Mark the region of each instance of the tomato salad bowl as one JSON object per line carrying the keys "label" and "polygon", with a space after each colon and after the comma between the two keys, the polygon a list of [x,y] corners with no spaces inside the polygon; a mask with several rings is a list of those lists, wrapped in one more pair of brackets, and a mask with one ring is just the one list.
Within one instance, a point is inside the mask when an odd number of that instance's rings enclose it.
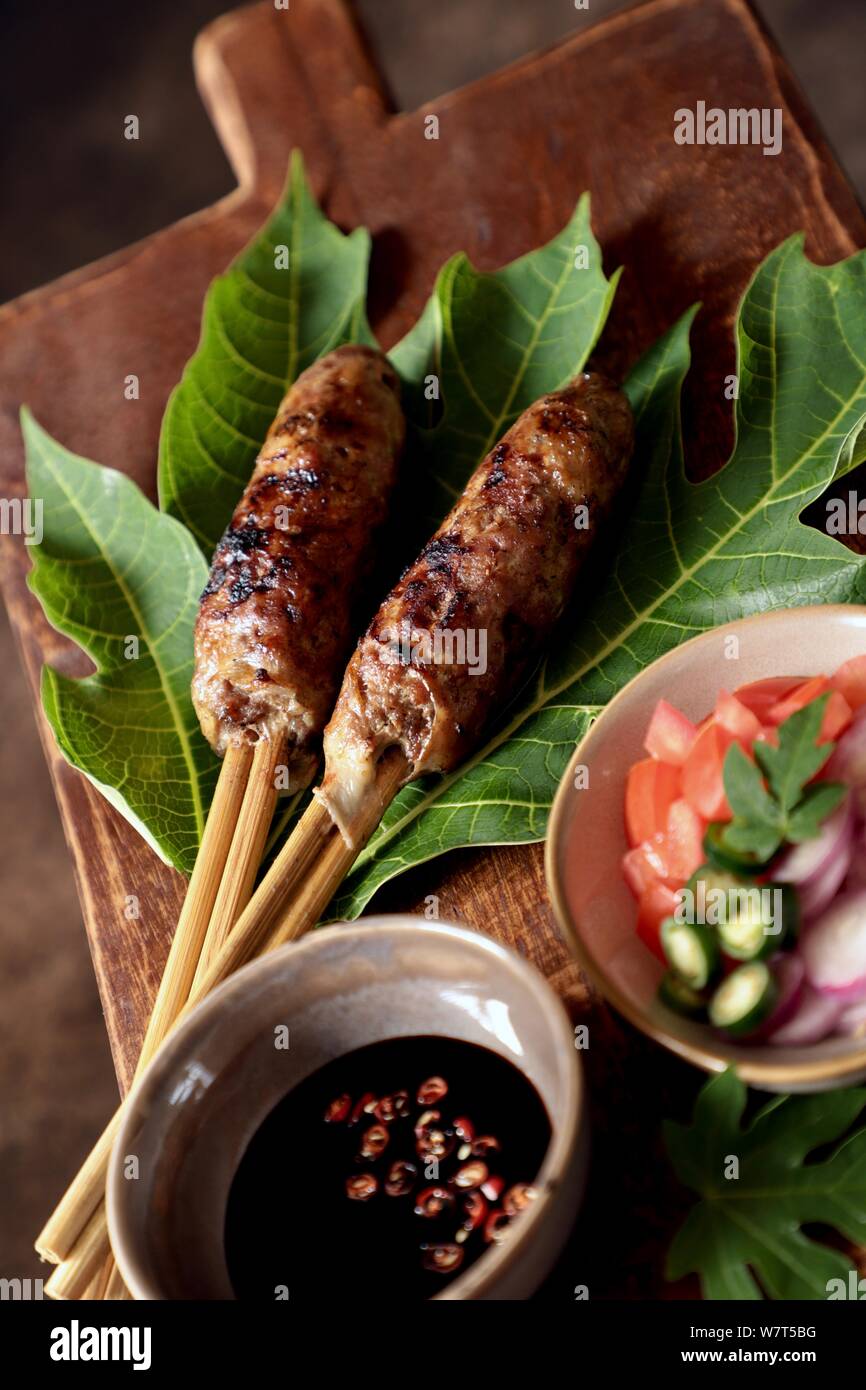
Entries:
{"label": "tomato salad bowl", "polygon": [[748,1084],[774,1092],[824,1090],[866,1079],[866,607],[817,605],[767,613],[714,628],[672,650],[639,674],[606,707],[575,751],[554,800],[546,845],[546,877],[559,926],[594,986],[634,1025],[676,1054],[712,1073],[733,1065]]}

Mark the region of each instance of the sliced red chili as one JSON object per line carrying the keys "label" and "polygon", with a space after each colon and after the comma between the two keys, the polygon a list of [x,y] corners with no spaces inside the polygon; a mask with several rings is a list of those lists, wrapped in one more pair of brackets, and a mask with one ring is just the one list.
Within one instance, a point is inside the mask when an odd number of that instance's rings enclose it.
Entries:
{"label": "sliced red chili", "polygon": [[473,1160],[461,1166],[454,1175],[453,1181],[455,1186],[462,1189],[480,1188],[486,1181],[489,1175],[489,1171],[486,1165],[478,1160]]}
{"label": "sliced red chili", "polygon": [[429,1078],[420,1085],[417,1094],[417,1104],[425,1106],[433,1105],[442,1099],[448,1092],[448,1085],[444,1078],[437,1075]]}
{"label": "sliced red chili", "polygon": [[374,1094],[370,1092],[365,1092],[359,1099],[353,1108],[350,1123],[354,1124],[358,1123],[364,1113],[371,1113],[373,1108],[378,1101]]}
{"label": "sliced red chili", "polygon": [[378,1123],[369,1127],[362,1136],[360,1153],[363,1158],[375,1159],[381,1156],[388,1144],[390,1136],[388,1130],[384,1124]]}
{"label": "sliced red chili", "polygon": [[404,1160],[398,1160],[392,1164],[384,1184],[384,1189],[387,1195],[394,1197],[409,1195],[414,1185],[418,1171],[416,1165]]}
{"label": "sliced red chili", "polygon": [[345,1188],[348,1199],[357,1201],[367,1201],[374,1195],[378,1187],[377,1179],[373,1174],[365,1173],[349,1177],[346,1181]]}
{"label": "sliced red chili", "polygon": [[486,1219],[488,1212],[488,1204],[479,1190],[468,1193],[463,1203],[464,1219],[464,1230],[470,1232],[478,1228]]}
{"label": "sliced red chili", "polygon": [[513,1216],[526,1208],[537,1196],[537,1190],[529,1184],[523,1183],[517,1183],[507,1190],[503,1198],[502,1205],[504,1211],[508,1214]]}
{"label": "sliced red chili", "polygon": [[491,1202],[496,1202],[504,1189],[505,1185],[504,1179],[497,1175],[493,1175],[486,1180],[481,1186],[481,1190],[485,1197]]}
{"label": "sliced red chili", "polygon": [[423,1267],[428,1271],[446,1274],[452,1273],[458,1269],[463,1262],[464,1252],[457,1244],[451,1243],[422,1246],[422,1259]]}
{"label": "sliced red chili", "polygon": [[344,1121],[348,1118],[351,1108],[351,1097],[347,1092],[331,1101],[326,1108],[323,1119],[327,1123],[339,1123]]}
{"label": "sliced red chili", "polygon": [[512,1220],[512,1216],[500,1209],[491,1211],[486,1221],[484,1229],[484,1240],[489,1243],[499,1243],[505,1239]]}
{"label": "sliced red chili", "polygon": [[453,1208],[455,1201],[454,1195],[446,1188],[436,1185],[432,1185],[422,1190],[416,1197],[415,1214],[427,1218],[436,1218]]}

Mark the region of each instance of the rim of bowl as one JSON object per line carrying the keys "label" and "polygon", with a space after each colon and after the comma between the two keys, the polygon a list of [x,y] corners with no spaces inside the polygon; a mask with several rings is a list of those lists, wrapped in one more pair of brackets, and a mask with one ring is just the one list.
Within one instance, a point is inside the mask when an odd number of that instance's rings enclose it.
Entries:
{"label": "rim of bowl", "polygon": [[565,823],[575,767],[582,761],[583,749],[600,724],[651,671],[672,662],[687,649],[698,650],[729,630],[773,622],[805,614],[835,617],[858,615],[866,618],[866,605],[834,604],[793,607],[750,616],[715,627],[672,648],[633,677],[613,698],[578,744],[563,774],[552,805],[545,847],[545,875],[556,919],[579,964],[609,1003],[643,1034],[688,1061],[709,1072],[720,1072],[732,1064],[745,1082],[758,1086],[800,1085],[826,1081],[838,1082],[861,1076],[866,1060],[866,1044],[849,1054],[799,1063],[785,1062],[783,1054],[778,1061],[758,1062],[729,1060],[712,1046],[712,1032],[707,1028],[707,1045],[696,1044],[650,1021],[644,1009],[631,1002],[586,949],[568,903],[561,871],[566,829]]}
{"label": "rim of bowl", "polygon": [[586,1122],[585,1080],[565,1007],[540,971],[523,957],[489,937],[471,929],[446,922],[429,922],[410,913],[370,916],[351,923],[336,923],[313,931],[299,941],[282,946],[247,964],[214,989],[168,1037],[130,1093],[110,1156],[106,1195],[108,1225],[117,1262],[126,1285],[136,1300],[150,1301],[161,1297],[141,1270],[139,1258],[128,1251],[129,1228],[124,1214],[122,1164],[127,1134],[143,1104],[147,1106],[186,1053],[195,1048],[195,1039],[261,975],[280,970],[287,959],[314,953],[339,932],[341,938],[359,942],[386,932],[398,937],[419,931],[458,940],[470,949],[498,957],[521,990],[529,994],[570,1062],[565,1068],[562,1114],[558,1120],[551,1115],[551,1140],[536,1179],[538,1197],[524,1212],[507,1241],[484,1252],[466,1272],[458,1276],[430,1301],[463,1300],[491,1290],[508,1267],[517,1262],[549,1207],[561,1191],[560,1182]]}

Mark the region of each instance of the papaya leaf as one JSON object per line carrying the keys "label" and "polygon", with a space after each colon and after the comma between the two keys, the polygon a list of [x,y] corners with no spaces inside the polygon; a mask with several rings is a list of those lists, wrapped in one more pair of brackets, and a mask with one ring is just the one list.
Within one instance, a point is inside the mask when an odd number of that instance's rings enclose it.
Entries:
{"label": "papaya leaf", "polygon": [[[821,1223],[858,1245],[866,1244],[866,1128],[843,1137],[866,1108],[866,1089],[846,1089],[808,1095],[774,1097],[743,1127],[747,1088],[731,1068],[708,1081],[698,1095],[691,1125],[665,1122],[664,1140],[678,1179],[701,1197],[674,1238],[668,1255],[666,1273],[671,1281],[698,1272],[707,1299],[823,1299],[846,1296],[854,1265],[841,1253],[804,1234],[803,1225]],[[816,1149],[836,1142],[830,1156],[806,1161]]]}
{"label": "papaya leaf", "polygon": [[619,280],[619,270],[608,280],[603,273],[601,251],[591,231],[589,195],[583,194],[566,226],[548,243],[492,273],[479,273],[463,253],[452,257],[440,271],[430,300],[415,326],[389,355],[405,383],[410,418],[415,422],[413,450],[423,461],[424,517],[427,531],[437,526],[480,461],[528,406],[545,393],[559,389],[584,366],[606,322]]}
{"label": "papaya leaf", "polygon": [[190,534],[178,521],[157,511],[128,477],[70,453],[45,433],[26,410],[22,416],[29,493],[43,503],[43,537],[34,550],[29,583],[53,626],[73,639],[92,659],[97,671],[84,679],[71,679],[48,667],[43,670],[43,707],[61,750],[134,825],[163,859],[188,872],[193,866],[219,765],[202,735],[189,697],[193,662],[192,631],[208,567]]}
{"label": "papaya leaf", "polygon": [[363,228],[344,236],[320,211],[307,184],[299,151],[293,154],[285,193],[266,226],[225,273],[213,282],[206,297],[200,342],[168,404],[162,426],[159,453],[159,491],[161,506],[188,527],[209,559],[249,479],[253,463],[284,394],[296,377],[319,356],[346,342],[372,342],[365,309],[370,237]]}

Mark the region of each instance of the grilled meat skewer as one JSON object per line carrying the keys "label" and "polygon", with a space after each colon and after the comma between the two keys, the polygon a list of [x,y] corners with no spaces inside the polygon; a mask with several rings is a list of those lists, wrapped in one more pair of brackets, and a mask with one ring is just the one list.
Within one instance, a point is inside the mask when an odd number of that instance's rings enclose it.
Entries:
{"label": "grilled meat skewer", "polygon": [[286,738],[290,791],[307,784],[316,768],[318,739],[331,709],[353,634],[352,617],[358,590],[370,567],[372,537],[384,519],[405,435],[398,377],[382,353],[365,346],[344,345],[320,359],[301,374],[282,401],[243,496],[215,552],[195,631],[195,670],[191,693],[203,732],[216,752],[223,754],[229,741]]}
{"label": "grilled meat skewer", "polygon": [[455,768],[477,744],[484,727],[526,675],[576,591],[579,573],[609,514],[626,474],[633,447],[633,419],[625,394],[597,373],[583,373],[565,388],[542,398],[526,410],[480,465],[448,517],[381,606],[350,660],[334,712],[325,732],[326,776],[317,792],[349,845],[356,841],[358,816],[383,752],[399,745],[411,769],[406,780]]}

